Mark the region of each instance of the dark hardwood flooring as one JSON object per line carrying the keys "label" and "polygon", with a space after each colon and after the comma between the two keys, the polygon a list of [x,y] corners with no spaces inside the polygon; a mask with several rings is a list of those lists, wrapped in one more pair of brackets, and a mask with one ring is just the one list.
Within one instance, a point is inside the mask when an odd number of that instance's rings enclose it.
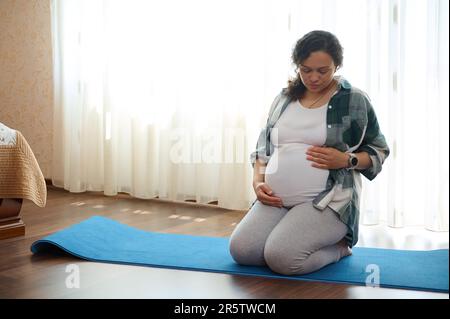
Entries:
{"label": "dark hardwood flooring", "polygon": [[[39,208],[28,201],[24,202],[21,215],[26,225],[26,235],[20,237],[0,240],[0,298],[174,298],[178,299],[201,298],[239,299],[244,298],[442,298],[449,298],[449,294],[396,289],[376,288],[361,286],[254,277],[203,272],[88,262],[61,253],[32,255],[29,248],[34,241],[94,215],[106,216],[131,226],[150,231],[211,236],[228,237],[246,212],[240,211],[232,211],[215,207],[211,205],[200,205],[193,203],[176,203],[154,199],[146,200],[138,199],[122,194],[115,197],[109,197],[93,192],[75,194],[49,186],[48,199],[46,208]],[[76,264],[80,271],[80,288],[66,288],[66,267],[71,264]],[[366,240],[364,245],[371,246],[370,240]]]}

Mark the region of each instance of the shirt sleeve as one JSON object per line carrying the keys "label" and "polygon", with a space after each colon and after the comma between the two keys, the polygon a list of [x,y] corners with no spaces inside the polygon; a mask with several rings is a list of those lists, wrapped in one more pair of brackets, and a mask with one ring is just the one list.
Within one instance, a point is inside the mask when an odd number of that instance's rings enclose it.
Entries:
{"label": "shirt sleeve", "polygon": [[265,129],[262,129],[259,135],[255,151],[254,151],[250,154],[250,158],[252,166],[253,168],[257,159],[262,160],[266,165],[271,157],[266,155],[266,132],[267,128],[263,128]]}
{"label": "shirt sleeve", "polygon": [[271,105],[266,123],[266,127],[262,129],[260,133],[257,141],[255,150],[250,154],[250,161],[253,168],[257,159],[262,161],[267,164],[271,156],[266,154],[266,142],[268,137],[268,133],[269,128],[268,126],[269,120],[271,116],[281,97],[282,93],[279,93],[275,98]]}
{"label": "shirt sleeve", "polygon": [[372,180],[381,172],[383,164],[385,160],[389,155],[390,151],[384,136],[380,130],[380,129],[376,115],[372,105],[367,97],[365,97],[367,109],[367,128],[362,142],[360,146],[355,152],[367,152],[372,162],[372,166],[368,168],[363,170],[359,170],[367,179]]}

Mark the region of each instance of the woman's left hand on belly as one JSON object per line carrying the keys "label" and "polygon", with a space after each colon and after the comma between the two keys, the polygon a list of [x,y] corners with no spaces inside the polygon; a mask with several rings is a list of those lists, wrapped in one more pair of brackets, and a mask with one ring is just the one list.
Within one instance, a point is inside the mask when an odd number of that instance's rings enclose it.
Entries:
{"label": "woman's left hand on belly", "polygon": [[348,167],[348,154],[340,151],[334,148],[330,147],[312,146],[307,149],[306,154],[306,159],[312,162],[311,166],[321,169],[337,169],[344,168]]}

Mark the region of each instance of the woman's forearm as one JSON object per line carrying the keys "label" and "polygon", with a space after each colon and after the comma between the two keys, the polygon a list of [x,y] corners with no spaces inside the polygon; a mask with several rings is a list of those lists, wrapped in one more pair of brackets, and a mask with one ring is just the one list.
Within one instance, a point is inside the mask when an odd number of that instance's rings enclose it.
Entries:
{"label": "woman's forearm", "polygon": [[358,159],[358,164],[355,169],[362,170],[372,167],[372,161],[370,158],[369,154],[366,152],[358,152],[360,153],[355,153],[355,155]]}

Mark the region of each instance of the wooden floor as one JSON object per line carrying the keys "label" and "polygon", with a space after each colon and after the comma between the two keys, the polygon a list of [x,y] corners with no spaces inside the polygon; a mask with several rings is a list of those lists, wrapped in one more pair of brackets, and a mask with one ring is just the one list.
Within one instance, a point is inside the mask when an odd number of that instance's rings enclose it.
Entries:
{"label": "wooden floor", "polygon": [[[174,298],[178,299],[201,298],[331,298],[449,298],[448,294],[336,284],[311,282],[283,279],[273,279],[223,274],[88,262],[63,254],[33,255],[30,251],[30,246],[34,241],[94,215],[106,216],[121,222],[144,230],[171,233],[177,233],[220,237],[229,236],[238,222],[243,218],[244,212],[221,209],[210,205],[199,205],[191,203],[173,203],[156,199],[142,200],[123,195],[108,197],[98,193],[88,193],[76,194],[49,187],[47,206],[42,209],[28,201],[24,202],[21,215],[26,225],[26,235],[21,237],[0,240],[0,298]],[[405,247],[395,247],[399,240],[379,240],[386,237],[386,233],[379,237],[379,231],[363,227],[362,233],[367,234],[361,242],[363,246],[412,249],[425,249],[448,248],[448,233],[436,240],[428,241],[420,236],[413,241],[410,236]],[[76,264],[80,271],[80,288],[66,288],[66,266]]]}

